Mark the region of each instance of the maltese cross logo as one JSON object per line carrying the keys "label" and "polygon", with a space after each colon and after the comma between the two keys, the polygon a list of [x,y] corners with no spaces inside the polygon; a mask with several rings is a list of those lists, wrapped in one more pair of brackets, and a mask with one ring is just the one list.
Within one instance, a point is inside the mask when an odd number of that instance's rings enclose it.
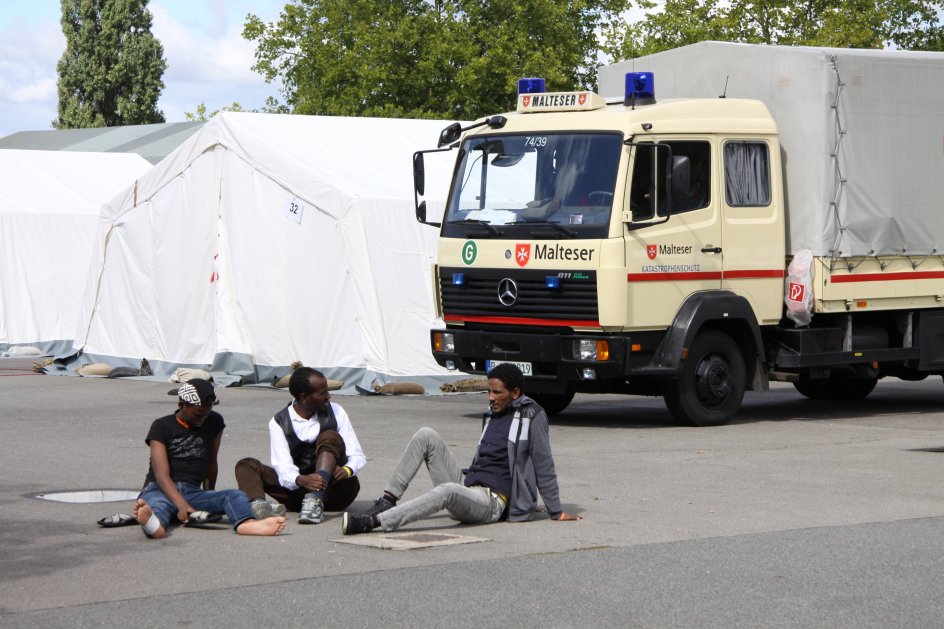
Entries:
{"label": "maltese cross logo", "polygon": [[531,244],[516,244],[515,251],[515,259],[518,265],[522,267],[526,266],[530,259],[530,252]]}
{"label": "maltese cross logo", "polygon": [[655,260],[657,253],[657,245],[651,244],[647,246],[647,255],[650,260]]}

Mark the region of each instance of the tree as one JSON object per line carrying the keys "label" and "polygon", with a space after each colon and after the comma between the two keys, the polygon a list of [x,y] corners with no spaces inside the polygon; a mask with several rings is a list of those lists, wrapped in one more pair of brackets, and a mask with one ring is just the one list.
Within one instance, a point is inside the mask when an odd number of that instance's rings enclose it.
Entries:
{"label": "tree", "polygon": [[[892,47],[917,50],[944,50],[944,28],[939,17],[944,8],[944,0],[847,0],[837,3],[824,0],[734,0],[730,2],[686,0],[666,0],[662,11],[648,13],[645,18],[622,32],[611,28],[607,33],[605,50],[612,58],[625,59],[707,40],[770,44],[864,48]],[[645,9],[654,9],[655,2],[644,0],[639,5]]]}
{"label": "tree", "polygon": [[166,67],[162,45],[151,33],[152,15],[147,8],[148,0],[62,0],[61,23],[67,46],[58,64],[58,118],[52,122],[55,128],[103,127],[164,122],[164,115],[156,106],[164,84],[161,78]]}
{"label": "tree", "polygon": [[184,112],[185,121],[205,122],[222,112],[241,112],[245,111],[239,103],[234,101],[231,105],[222,107],[221,109],[215,110],[207,114],[207,110],[205,102],[201,101],[197,106],[195,112]]}
{"label": "tree", "polygon": [[470,118],[508,109],[515,100],[517,79],[523,76],[544,76],[552,89],[573,89],[592,86],[597,62],[597,30],[615,19],[629,6],[626,0],[353,0],[291,0],[276,23],[264,24],[257,16],[248,16],[243,36],[257,44],[255,69],[269,81],[280,78],[286,105],[293,113],[373,116]]}

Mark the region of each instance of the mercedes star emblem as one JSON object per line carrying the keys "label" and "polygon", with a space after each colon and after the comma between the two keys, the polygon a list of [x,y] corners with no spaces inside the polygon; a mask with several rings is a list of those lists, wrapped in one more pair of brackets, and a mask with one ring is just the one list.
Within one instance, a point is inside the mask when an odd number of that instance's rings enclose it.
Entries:
{"label": "mercedes star emblem", "polygon": [[503,278],[498,284],[497,294],[499,302],[506,307],[510,307],[514,305],[518,297],[518,287],[514,280],[507,278]]}

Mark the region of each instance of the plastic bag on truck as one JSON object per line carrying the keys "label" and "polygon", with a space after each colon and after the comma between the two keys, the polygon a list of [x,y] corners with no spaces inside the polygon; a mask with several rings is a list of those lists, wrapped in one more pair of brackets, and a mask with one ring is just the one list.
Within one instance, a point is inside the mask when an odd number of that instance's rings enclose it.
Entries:
{"label": "plastic bag on truck", "polygon": [[813,255],[811,250],[805,249],[796,253],[788,267],[785,282],[785,292],[786,316],[798,326],[806,326],[811,322],[812,314]]}

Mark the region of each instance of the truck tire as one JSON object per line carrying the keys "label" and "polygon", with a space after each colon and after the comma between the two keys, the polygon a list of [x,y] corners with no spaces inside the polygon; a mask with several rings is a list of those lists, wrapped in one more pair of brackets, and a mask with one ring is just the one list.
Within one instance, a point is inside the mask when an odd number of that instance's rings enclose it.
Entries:
{"label": "truck tire", "polygon": [[549,417],[560,413],[567,408],[574,396],[574,393],[554,394],[556,393],[535,393],[528,395],[541,406]]}
{"label": "truck tire", "polygon": [[665,381],[663,393],[666,405],[673,416],[680,421],[696,426],[712,426],[724,424],[736,414],[740,408],[746,386],[746,371],[743,357],[736,343],[726,333],[713,330],[697,335],[683,364],[679,378]]}
{"label": "truck tire", "polygon": [[876,385],[878,379],[872,378],[827,378],[823,379],[802,379],[794,383],[796,390],[807,398],[816,400],[855,401],[862,400],[870,394]]}

